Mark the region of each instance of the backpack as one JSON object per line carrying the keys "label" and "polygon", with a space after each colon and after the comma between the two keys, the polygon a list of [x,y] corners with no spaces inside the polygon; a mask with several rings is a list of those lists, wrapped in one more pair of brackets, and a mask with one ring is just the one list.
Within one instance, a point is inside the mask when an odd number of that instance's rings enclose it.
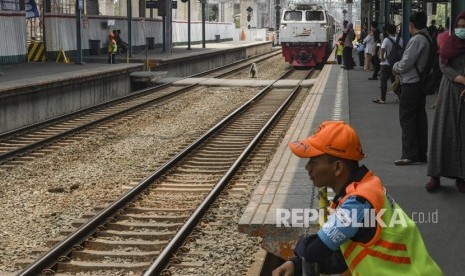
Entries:
{"label": "backpack", "polygon": [[391,41],[392,45],[392,48],[389,54],[386,59],[390,66],[391,66],[395,65],[393,64],[401,60],[404,52],[404,50],[402,46],[401,47],[399,43],[400,39],[400,36],[397,37],[395,42],[391,37],[388,36],[387,38]]}
{"label": "backpack", "polygon": [[439,66],[439,57],[437,53],[438,49],[437,41],[420,32],[419,34],[424,36],[428,41],[430,48],[430,50],[425,68],[422,72],[419,71],[417,66],[415,63],[415,68],[420,77],[420,82],[422,86],[423,92],[428,95],[434,94],[437,90],[440,84],[442,77],[442,73]]}

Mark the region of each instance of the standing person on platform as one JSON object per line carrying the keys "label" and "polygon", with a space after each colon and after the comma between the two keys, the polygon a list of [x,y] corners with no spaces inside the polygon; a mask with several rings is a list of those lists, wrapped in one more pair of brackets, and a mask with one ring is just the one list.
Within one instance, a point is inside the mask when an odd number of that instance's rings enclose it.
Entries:
{"label": "standing person on platform", "polygon": [[401,88],[401,92],[399,102],[399,114],[400,124],[402,131],[402,154],[401,159],[394,161],[394,165],[409,165],[418,162],[427,162],[428,132],[428,127],[427,116],[425,108],[426,100],[426,95],[420,82],[420,72],[424,72],[429,56],[431,39],[426,28],[427,17],[425,13],[421,12],[417,12],[410,15],[409,31],[412,36],[405,49],[402,59],[393,66],[393,73],[400,74]]}
{"label": "standing person on platform", "polygon": [[428,32],[430,36],[434,39],[436,39],[438,34],[438,28],[436,26],[436,20],[431,20],[431,24],[428,28]]}
{"label": "standing person on platform", "polygon": [[115,56],[117,52],[117,45],[115,40],[114,37],[113,33],[110,33],[109,35],[108,48],[108,55],[109,53],[108,63],[113,64],[115,64]]}
{"label": "standing person on platform", "polygon": [[117,29],[119,30],[116,30],[115,40],[117,44],[119,51],[120,51],[124,53],[127,51],[128,45],[129,44],[125,43],[121,37],[121,30]]}
{"label": "standing person on platform", "polygon": [[[305,167],[315,187],[331,187],[336,194],[331,203],[329,219],[316,234],[307,236],[298,241],[294,249],[296,257],[274,270],[272,276],[302,275],[302,263],[318,264],[321,273],[368,276],[416,275],[421,276],[427,275],[436,276],[443,275],[442,271],[428,253],[420,233],[416,225],[387,193],[380,179],[364,165],[358,163],[365,157],[358,136],[353,128],[341,121],[328,121],[322,123],[317,131],[305,140],[288,144],[292,153],[301,158],[310,158]],[[343,273],[348,266],[350,273]]]}
{"label": "standing person on platform", "polygon": [[438,34],[437,39],[438,49],[440,52],[440,49],[444,47],[445,44],[449,38],[450,35],[449,30],[450,20],[449,16],[446,20],[446,26],[444,27],[444,31]]}
{"label": "standing person on platform", "polygon": [[[450,20],[449,16],[446,20],[446,26],[443,32],[438,33],[437,38],[438,51],[438,55],[441,48],[443,48],[448,39],[450,35],[449,30]],[[429,107],[433,109],[436,107],[436,100],[434,104]],[[442,74],[439,76],[437,77],[442,77]]]}
{"label": "standing person on platform", "polygon": [[[353,69],[354,64],[353,55],[352,57],[353,45],[353,41],[355,38],[355,33],[353,29],[353,25],[352,23],[348,23],[344,35],[344,39],[343,60],[344,64],[343,68],[347,70],[349,70]],[[346,22],[348,21],[343,21]]]}
{"label": "standing person on platform", "polygon": [[[393,83],[394,77],[392,73],[392,68],[393,64],[390,64],[388,61],[395,57],[389,55],[395,55],[394,50],[394,45],[399,45],[395,47],[403,47],[403,42],[401,37],[396,35],[396,26],[389,23],[386,27],[387,36],[385,37],[381,46],[380,54],[381,58],[380,69],[380,81],[381,97],[377,99],[371,100],[375,103],[384,104],[386,100],[387,88],[387,83],[389,78]],[[400,51],[399,57],[402,55]]]}
{"label": "standing person on platform", "polygon": [[378,29],[378,22],[374,21],[372,23],[372,28],[374,40],[374,45],[372,51],[372,56],[371,60],[374,69],[373,74],[371,78],[368,78],[368,80],[378,80],[378,74],[380,70],[380,59],[379,55],[380,45],[381,41],[380,32]]}
{"label": "standing person on platform", "polygon": [[369,71],[371,71],[373,68],[371,61],[373,55],[374,43],[374,31],[372,27],[371,30],[369,34],[364,38],[363,42],[365,45],[365,61],[364,70]]}
{"label": "standing person on platform", "polygon": [[337,61],[338,65],[343,64],[343,50],[344,46],[343,43],[342,38],[343,37],[339,38],[335,46],[335,57]]}
{"label": "standing person on platform", "polygon": [[359,40],[363,41],[368,34],[367,24],[364,24],[361,31],[360,35]]}
{"label": "standing person on platform", "polygon": [[440,188],[440,177],[442,176],[455,179],[457,188],[460,192],[465,193],[465,11],[458,15],[454,32],[442,46],[439,50],[440,60],[440,67],[443,75],[439,90],[432,129],[431,144],[429,153],[428,176],[431,176],[430,180],[426,185],[427,191],[434,192]]}
{"label": "standing person on platform", "polygon": [[362,68],[364,65],[365,46],[364,45],[362,40],[359,40],[357,46],[357,50],[359,59],[359,63]]}

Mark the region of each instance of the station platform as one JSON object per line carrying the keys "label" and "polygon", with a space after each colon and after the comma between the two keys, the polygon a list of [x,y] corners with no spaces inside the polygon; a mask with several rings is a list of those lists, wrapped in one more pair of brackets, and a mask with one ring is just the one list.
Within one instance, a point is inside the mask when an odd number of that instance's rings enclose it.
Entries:
{"label": "station platform", "polygon": [[143,88],[137,81],[141,80],[140,76],[145,75],[146,65],[148,63],[154,76],[146,78],[151,81],[156,79],[155,74],[160,73],[156,76],[177,77],[184,77],[229,64],[248,57],[270,52],[272,48],[271,42],[258,41],[250,43],[208,43],[204,49],[201,45],[192,46],[192,50],[186,50],[186,46],[173,47],[171,52],[165,53],[158,49],[136,54],[125,63],[119,54],[116,64],[108,64],[108,55],[83,56],[84,64],[76,64],[72,61],[68,64],[52,62],[27,63],[0,65],[0,115],[0,133],[12,131],[19,128],[83,109],[127,95],[133,91],[147,87],[145,80]]}
{"label": "station platform", "polygon": [[[253,42],[233,41],[228,41],[217,43],[206,43],[205,48],[200,44],[192,44],[189,51],[187,45],[175,46],[171,48],[171,51],[165,51],[161,48],[156,48],[152,50],[143,50],[134,52],[129,58],[126,53],[120,53],[116,55],[116,63],[122,63],[126,62],[135,63],[149,64],[151,70],[162,71],[166,71],[168,77],[183,77],[191,75],[217,67],[228,64],[241,59],[271,51],[272,45],[270,41],[257,41]],[[106,54],[95,56],[87,56],[83,59],[87,62],[100,63],[106,63],[108,58]]]}
{"label": "station platform", "polygon": [[[417,223],[429,253],[438,264],[446,275],[462,275],[465,268],[465,264],[462,260],[462,252],[465,245],[465,231],[461,231],[465,221],[460,211],[465,206],[464,195],[457,191],[453,180],[442,179],[443,189],[435,194],[428,193],[425,189],[427,164],[418,164],[407,166],[394,166],[393,161],[399,159],[401,154],[401,131],[399,122],[398,105],[392,92],[388,92],[387,104],[376,104],[371,101],[380,96],[379,81],[370,81],[371,72],[365,72],[359,67],[349,71],[343,70],[337,65],[327,65],[320,75],[302,107],[271,161],[269,166],[257,187],[239,223],[239,231],[250,235],[262,237],[262,247],[269,252],[284,259],[289,258],[296,241],[304,234],[315,233],[318,228],[317,222],[311,222],[307,230],[299,221],[292,227],[278,226],[279,209],[292,210],[290,209],[318,208],[317,191],[310,181],[304,167],[307,161],[292,155],[287,145],[291,141],[303,139],[313,133],[323,120],[343,120],[350,123],[359,134],[363,149],[368,156],[360,162],[379,176],[388,192],[412,219]],[[426,107],[428,115],[430,133],[434,110],[429,108],[435,101],[435,95],[427,97]]]}
{"label": "station platform", "polygon": [[86,63],[81,65],[72,63],[41,62],[39,63],[28,63],[1,65],[0,72],[4,73],[0,77],[0,97],[9,95],[9,93],[17,93],[20,88],[23,94],[41,85],[56,85],[61,82],[69,82],[73,80],[86,81],[87,78],[94,76],[114,74],[118,74],[121,72],[128,72],[139,71],[143,69],[143,64],[116,64]]}
{"label": "station platform", "polygon": [[[84,64],[75,64],[72,59],[69,64],[54,61],[44,62],[37,62],[13,64],[0,64],[0,92],[19,85],[40,83],[58,79],[75,77],[83,74],[88,75],[97,74],[101,72],[111,72],[122,69],[135,68],[141,71],[146,60],[145,52],[134,53],[132,57],[127,60],[123,53],[116,56],[117,64],[108,64],[108,56],[103,54],[96,56],[83,56]],[[249,48],[255,45],[270,45],[270,42],[235,43],[231,42],[225,42],[221,43],[207,43],[206,48],[202,48],[202,45],[192,45],[190,50],[186,50],[187,46],[179,46],[173,47],[171,52],[163,52],[161,48],[147,51],[147,57],[154,65],[154,69],[158,70],[156,66],[170,63],[181,60],[185,62],[191,58],[206,55],[220,54],[226,51],[233,49]]]}

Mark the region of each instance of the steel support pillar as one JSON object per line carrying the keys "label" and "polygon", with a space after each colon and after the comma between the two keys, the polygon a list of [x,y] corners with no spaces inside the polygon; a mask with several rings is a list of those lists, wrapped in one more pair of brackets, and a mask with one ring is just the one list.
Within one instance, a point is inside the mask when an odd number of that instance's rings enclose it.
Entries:
{"label": "steel support pillar", "polygon": [[458,15],[461,11],[465,11],[465,1],[463,0],[452,0],[451,7],[451,19],[450,17],[452,29],[454,29],[455,25],[455,22]]}
{"label": "steel support pillar", "polygon": [[404,0],[402,4],[403,4],[402,9],[403,7],[403,15],[402,32],[402,36],[404,45],[408,45],[407,44],[410,38],[409,27],[409,20],[411,13],[411,8],[412,0]]}
{"label": "steel support pillar", "polygon": [[369,23],[368,21],[369,26],[367,27],[371,27],[371,22],[373,21],[380,22],[380,1],[382,0],[372,0],[370,1],[369,16]]}
{"label": "steel support pillar", "polygon": [[385,23],[393,23],[393,20],[391,16],[391,9],[390,0],[384,0],[384,18]]}
{"label": "steel support pillar", "polygon": [[[386,4],[384,0],[378,0],[378,4],[379,10],[378,12],[379,16],[379,26],[385,26],[387,21],[386,22],[385,12],[385,8]],[[380,30],[381,32],[381,29]]]}
{"label": "steel support pillar", "polygon": [[79,0],[75,2],[76,30],[76,41],[77,45],[76,49],[76,59],[75,64],[83,64],[82,56],[82,52],[81,31],[81,18],[84,2],[83,0]]}
{"label": "steel support pillar", "polygon": [[190,0],[188,0],[187,4],[188,14],[188,45],[187,50],[191,50],[191,5]]}
{"label": "steel support pillar", "polygon": [[131,27],[132,21],[132,5],[131,0],[127,0],[127,7],[128,33],[128,49],[127,49],[129,57],[132,57],[132,25]]}
{"label": "steel support pillar", "polygon": [[206,30],[205,26],[206,16],[206,0],[202,0],[201,5],[202,3],[202,48],[206,48]]}

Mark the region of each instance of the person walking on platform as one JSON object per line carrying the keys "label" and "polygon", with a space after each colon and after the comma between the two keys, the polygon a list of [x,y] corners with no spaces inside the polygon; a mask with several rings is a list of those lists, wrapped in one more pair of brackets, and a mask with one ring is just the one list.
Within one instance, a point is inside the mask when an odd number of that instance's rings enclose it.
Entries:
{"label": "person walking on platform", "polygon": [[443,74],[437,99],[433,123],[427,175],[431,177],[429,182],[425,185],[428,191],[433,192],[440,188],[440,177],[442,176],[455,179],[457,188],[460,192],[465,193],[465,11],[458,15],[454,32],[439,49],[440,61],[440,67]]}
{"label": "person walking on platform", "polygon": [[[383,104],[386,102],[387,86],[388,79],[390,79],[392,84],[394,81],[394,77],[392,73],[392,67],[394,63],[400,59],[402,55],[403,42],[401,37],[396,35],[396,26],[389,23],[386,27],[387,36],[384,39],[381,46],[380,54],[381,58],[380,69],[380,83],[381,97],[376,99],[372,100],[374,103]],[[398,57],[393,56],[397,55]]]}
{"label": "person walking on platform", "polygon": [[409,31],[412,36],[407,45],[401,60],[393,65],[393,73],[400,74],[401,88],[401,92],[399,100],[399,116],[402,133],[402,157],[398,160],[394,161],[394,165],[409,165],[418,162],[427,162],[428,132],[428,127],[427,116],[425,108],[426,100],[426,95],[422,87],[419,72],[424,72],[429,56],[431,39],[426,28],[427,17],[425,13],[421,12],[417,12],[410,15]]}
{"label": "person walking on platform", "polygon": [[425,275],[438,276],[444,274],[428,253],[418,228],[386,191],[380,179],[364,165],[360,166],[359,163],[365,156],[362,150],[358,135],[352,127],[342,121],[327,121],[322,123],[317,131],[305,140],[288,144],[292,153],[301,158],[310,158],[305,167],[315,187],[331,187],[336,194],[330,206],[330,215],[327,221],[316,234],[306,236],[299,240],[294,249],[295,257],[273,271],[273,276],[302,275],[302,268],[306,269],[316,263],[320,273],[350,275],[346,270],[350,270],[351,275],[370,276],[415,275],[421,276]]}
{"label": "person walking on platform", "polygon": [[113,64],[115,64],[115,56],[117,52],[117,45],[115,40],[114,37],[113,33],[110,33],[109,35],[108,48],[108,55],[109,53],[108,63]]}

